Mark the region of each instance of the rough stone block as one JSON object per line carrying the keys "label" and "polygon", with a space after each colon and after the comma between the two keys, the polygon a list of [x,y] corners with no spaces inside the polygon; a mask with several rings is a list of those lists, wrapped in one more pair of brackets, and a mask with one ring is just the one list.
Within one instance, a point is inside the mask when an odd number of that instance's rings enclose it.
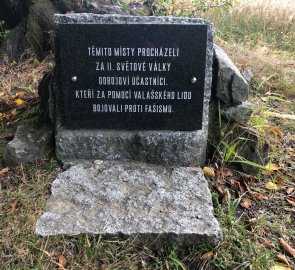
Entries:
{"label": "rough stone block", "polygon": [[215,82],[216,86],[216,94],[217,98],[221,100],[224,103],[228,105],[233,104],[238,104],[247,100],[249,92],[249,86],[247,80],[243,77],[238,69],[232,61],[228,56],[221,48],[214,44],[214,57],[217,63],[217,81]]}
{"label": "rough stone block", "polygon": [[243,102],[243,103],[234,107],[225,108],[221,110],[221,113],[223,117],[224,117],[229,121],[246,124],[253,112],[253,107],[251,103],[249,102]]}
{"label": "rough stone block", "polygon": [[90,160],[94,159],[111,160],[134,160],[156,164],[181,165],[201,165],[205,162],[206,150],[207,132],[198,131],[192,132],[153,131],[126,131],[104,130],[69,130],[60,128],[57,132],[56,137],[56,156],[65,163],[72,160],[84,158]]}
{"label": "rough stone block", "polygon": [[26,123],[18,126],[17,131],[13,140],[9,142],[6,148],[4,155],[3,160],[6,166],[16,166],[22,164],[34,163],[45,157],[49,153],[53,147],[54,136],[54,132],[52,128],[48,126],[38,127],[34,127],[32,124]]}
{"label": "rough stone block", "polygon": [[47,206],[47,210],[37,222],[36,233],[43,236],[62,234],[75,235],[83,233],[99,234],[103,236],[125,237],[133,237],[136,244],[154,247],[158,247],[164,244],[176,244],[183,246],[217,245],[222,239],[222,234],[218,223],[214,217],[211,196],[208,186],[201,169],[190,167],[182,167],[172,168],[135,162],[131,163],[126,162],[102,161],[97,160],[93,163],[78,164],[59,174],[52,185],[52,194]]}

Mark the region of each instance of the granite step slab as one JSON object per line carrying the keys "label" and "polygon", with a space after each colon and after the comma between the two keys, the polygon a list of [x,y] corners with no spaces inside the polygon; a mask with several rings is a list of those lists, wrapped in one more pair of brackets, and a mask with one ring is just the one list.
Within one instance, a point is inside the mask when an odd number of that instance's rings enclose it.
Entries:
{"label": "granite step slab", "polygon": [[77,235],[82,233],[97,234],[108,237],[134,238],[134,244],[152,247],[175,244],[186,247],[206,245],[215,246],[222,240],[222,233],[219,225],[213,214],[212,200],[208,185],[201,169],[193,167],[172,167],[153,165],[137,162],[97,161],[76,164],[58,175],[52,185],[52,194],[47,204],[46,211],[39,219],[36,226],[36,234],[46,236],[63,234],[68,235]]}

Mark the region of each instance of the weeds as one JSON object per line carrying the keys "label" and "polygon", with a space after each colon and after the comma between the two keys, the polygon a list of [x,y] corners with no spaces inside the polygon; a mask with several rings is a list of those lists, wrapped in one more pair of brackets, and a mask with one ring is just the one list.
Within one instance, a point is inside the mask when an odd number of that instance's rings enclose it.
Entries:
{"label": "weeds", "polygon": [[5,21],[1,21],[0,19],[0,44],[1,44],[10,31],[5,29],[4,27]]}

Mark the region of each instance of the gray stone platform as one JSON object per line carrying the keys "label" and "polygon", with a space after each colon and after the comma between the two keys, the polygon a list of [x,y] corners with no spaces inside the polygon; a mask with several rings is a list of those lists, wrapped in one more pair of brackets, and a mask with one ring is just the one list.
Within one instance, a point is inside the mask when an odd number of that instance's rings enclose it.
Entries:
{"label": "gray stone platform", "polygon": [[211,196],[208,186],[201,169],[190,167],[184,167],[172,168],[135,162],[96,161],[92,163],[76,164],[66,171],[59,174],[52,185],[52,195],[48,202],[46,211],[37,222],[36,233],[43,236],[62,234],[75,235],[82,233],[100,234],[106,236],[133,237],[136,244],[154,247],[164,244],[176,244],[183,246],[217,245],[222,239],[222,234],[218,223],[214,217]]}

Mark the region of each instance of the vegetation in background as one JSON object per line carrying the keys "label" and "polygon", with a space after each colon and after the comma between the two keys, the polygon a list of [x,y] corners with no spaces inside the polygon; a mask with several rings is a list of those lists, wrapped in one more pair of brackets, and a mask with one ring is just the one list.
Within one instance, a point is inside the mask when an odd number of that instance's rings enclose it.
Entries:
{"label": "vegetation in background", "polygon": [[224,11],[216,12],[211,10],[206,14],[204,16],[213,21],[218,36],[226,41],[232,42],[232,41],[253,47],[259,46],[260,47],[266,46],[276,50],[286,50],[294,54],[295,42],[295,2],[291,0],[258,0],[254,1],[248,0],[241,0],[239,4],[234,6],[230,12],[225,13]]}
{"label": "vegetation in background", "polygon": [[185,0],[156,0],[153,4],[156,9],[160,15],[188,16],[191,17],[202,17],[206,13],[214,9],[216,12],[226,11],[227,12],[232,10],[233,5],[238,2],[235,0],[210,0],[212,1],[204,0],[193,0],[189,1]]}
{"label": "vegetation in background", "polygon": [[10,31],[4,28],[5,21],[1,21],[0,19],[0,46],[1,44],[2,43],[4,39],[7,35],[9,32]]}
{"label": "vegetation in background", "polygon": [[206,0],[157,0],[154,5],[156,5],[158,13],[162,15],[169,15],[207,18],[213,22],[217,35],[222,39],[229,42],[235,42],[251,46],[269,46],[275,49],[282,50],[287,50],[291,53],[294,53],[295,43],[295,2],[292,0],[258,0],[254,1],[250,0],[216,0],[212,1]]}

